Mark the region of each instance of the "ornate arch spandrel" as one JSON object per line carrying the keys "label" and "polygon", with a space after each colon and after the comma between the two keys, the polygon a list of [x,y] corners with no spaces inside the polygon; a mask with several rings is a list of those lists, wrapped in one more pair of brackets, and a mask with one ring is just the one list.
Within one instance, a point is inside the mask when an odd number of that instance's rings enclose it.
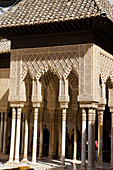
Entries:
{"label": "ornate arch spandrel", "polygon": [[67,78],[69,75],[73,67],[78,73],[79,67],[79,48],[74,46],[68,46],[68,48],[66,47],[52,47],[48,49],[48,48],[49,47],[45,48],[32,49],[31,52],[28,48],[28,52],[25,50],[23,50],[22,63],[22,78],[24,78],[27,73],[28,68],[29,69],[33,77],[35,77],[38,79],[40,79],[41,75],[48,71],[49,70],[58,76],[59,79],[63,77],[63,78]]}

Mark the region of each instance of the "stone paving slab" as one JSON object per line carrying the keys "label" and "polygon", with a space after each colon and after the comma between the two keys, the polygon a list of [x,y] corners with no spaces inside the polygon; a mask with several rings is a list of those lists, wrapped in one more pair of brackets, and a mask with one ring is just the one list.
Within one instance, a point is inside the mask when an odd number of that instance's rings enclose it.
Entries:
{"label": "stone paving slab", "polygon": [[[12,165],[8,166],[8,164],[4,164],[8,161],[8,155],[0,155],[0,170],[4,170],[2,169],[6,170],[17,167],[28,166],[31,168],[33,168],[35,170],[58,170],[56,169],[61,170],[79,170],[80,168],[81,161],[76,161],[76,162],[72,160],[68,159],[65,160],[66,165],[64,166],[62,166],[60,165],[61,161],[56,159],[48,159],[46,158],[42,160],[37,160],[39,161],[35,164],[34,164],[30,161],[29,161],[25,163],[20,162],[19,164],[15,163],[12,163]],[[113,167],[110,167],[110,163],[103,163],[103,170],[113,170]],[[98,167],[98,165],[96,161],[95,163],[95,170],[101,170]],[[28,159],[31,160],[31,159],[32,158]]]}

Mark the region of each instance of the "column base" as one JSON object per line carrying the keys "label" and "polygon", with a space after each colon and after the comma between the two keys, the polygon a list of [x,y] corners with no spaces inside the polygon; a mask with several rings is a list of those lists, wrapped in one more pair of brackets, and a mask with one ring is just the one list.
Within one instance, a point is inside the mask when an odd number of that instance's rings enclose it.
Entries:
{"label": "column base", "polygon": [[73,164],[81,164],[81,160],[73,159]]}
{"label": "column base", "polygon": [[36,161],[32,161],[31,164],[36,165],[37,165],[37,162]]}
{"label": "column base", "polygon": [[81,167],[80,170],[86,170],[86,167]]}
{"label": "column base", "polygon": [[42,160],[43,158],[43,156],[39,156],[38,159],[38,160]]}
{"label": "column base", "polygon": [[23,158],[25,159],[21,160],[22,163],[26,163],[29,162],[27,158]]}
{"label": "column base", "polygon": [[94,167],[88,167],[87,170],[94,170]]}
{"label": "column base", "polygon": [[7,161],[5,164],[4,162],[4,166],[11,166],[15,163],[14,162],[13,160],[11,160]]}
{"label": "column base", "polygon": [[19,164],[21,162],[18,160],[14,160],[14,163]]}

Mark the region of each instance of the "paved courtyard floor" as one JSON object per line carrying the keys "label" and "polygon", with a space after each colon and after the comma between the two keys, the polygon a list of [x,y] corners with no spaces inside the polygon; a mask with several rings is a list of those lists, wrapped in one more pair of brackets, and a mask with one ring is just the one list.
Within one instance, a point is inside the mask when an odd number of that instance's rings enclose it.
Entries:
{"label": "paved courtyard floor", "polygon": [[[66,159],[65,162],[65,166],[62,166],[60,165],[61,161],[56,159],[46,159],[46,158],[42,160],[40,160],[35,164],[34,164],[30,161],[29,161],[25,163],[20,162],[19,164],[15,163],[14,163],[9,166],[8,164],[4,164],[8,161],[8,155],[0,155],[0,170],[6,169],[4,170],[6,170],[17,167],[24,166],[29,166],[29,167],[34,169],[35,170],[51,170],[49,169],[58,170],[56,169],[61,170],[65,169],[68,170],[79,170],[80,168],[81,161],[77,161],[76,164],[72,161],[74,160]],[[103,163],[103,169],[106,170],[113,170],[113,168],[109,166],[111,165],[108,163]],[[96,168],[97,166],[98,168],[96,161],[95,163],[95,170]],[[30,156],[29,159],[30,160],[31,160]]]}

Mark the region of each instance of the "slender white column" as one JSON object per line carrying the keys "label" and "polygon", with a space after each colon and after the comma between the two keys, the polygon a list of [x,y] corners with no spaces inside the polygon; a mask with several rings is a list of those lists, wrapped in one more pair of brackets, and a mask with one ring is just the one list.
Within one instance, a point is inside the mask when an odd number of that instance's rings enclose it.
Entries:
{"label": "slender white column", "polygon": [[82,144],[81,157],[81,166],[80,170],[86,170],[86,110],[84,109],[82,109]]}
{"label": "slender white column", "polygon": [[27,157],[28,149],[28,125],[27,112],[25,115],[25,131],[24,144],[24,153],[23,160],[26,161],[27,161]]}
{"label": "slender white column", "polygon": [[61,148],[62,140],[61,142],[62,137],[62,133],[61,124],[61,111],[59,111],[58,124],[58,157],[61,158]]}
{"label": "slender white column", "polygon": [[55,156],[55,130],[54,117],[54,112],[51,116],[52,126],[52,157]]}
{"label": "slender white column", "polygon": [[32,158],[32,162],[35,163],[36,163],[37,147],[37,133],[38,119],[38,108],[34,108],[34,128],[33,141],[33,145]]}
{"label": "slender white column", "polygon": [[0,154],[2,152],[2,148],[3,140],[3,113],[1,113],[1,122],[0,135]]}
{"label": "slender white column", "polygon": [[52,125],[51,112],[50,115],[50,132],[49,145],[49,158],[52,158]]}
{"label": "slender white column", "polygon": [[66,138],[66,109],[63,109],[62,112],[62,147],[61,160],[61,164],[64,165],[65,163],[65,152]]}
{"label": "slender white column", "polygon": [[74,146],[73,159],[74,160],[76,161],[77,159],[77,117],[76,112],[75,110],[74,119]]}
{"label": "slender white column", "polygon": [[7,112],[5,112],[4,125],[4,131],[3,144],[3,154],[7,153],[6,152],[6,137],[7,125]]}
{"label": "slender white column", "polygon": [[96,139],[93,139],[94,135],[93,134],[93,122],[95,119],[95,110],[91,109],[89,109],[88,114],[88,166],[87,170],[93,170],[94,166],[93,159],[93,154],[94,140]]}
{"label": "slender white column", "polygon": [[102,166],[103,160],[103,111],[98,111],[98,164],[99,168],[100,168],[104,167]]}
{"label": "slender white column", "polygon": [[19,160],[19,154],[20,140],[20,129],[21,125],[20,127],[21,123],[21,108],[17,108],[17,122],[16,135],[16,142],[15,155],[15,162],[17,162],[18,164]]}
{"label": "slender white column", "polygon": [[39,159],[43,158],[42,157],[43,147],[43,112],[41,110],[40,119],[40,140],[39,153]]}
{"label": "slender white column", "polygon": [[111,112],[111,166],[113,166],[113,112]]}
{"label": "slender white column", "polygon": [[21,156],[23,156],[24,150],[24,127],[25,129],[24,125],[25,121],[24,114],[23,112],[22,125],[22,132],[21,145]]}
{"label": "slender white column", "polygon": [[11,134],[11,138],[10,151],[9,162],[13,162],[14,153],[14,149],[15,135],[15,129],[16,115],[16,109],[14,108],[12,108],[12,125]]}

